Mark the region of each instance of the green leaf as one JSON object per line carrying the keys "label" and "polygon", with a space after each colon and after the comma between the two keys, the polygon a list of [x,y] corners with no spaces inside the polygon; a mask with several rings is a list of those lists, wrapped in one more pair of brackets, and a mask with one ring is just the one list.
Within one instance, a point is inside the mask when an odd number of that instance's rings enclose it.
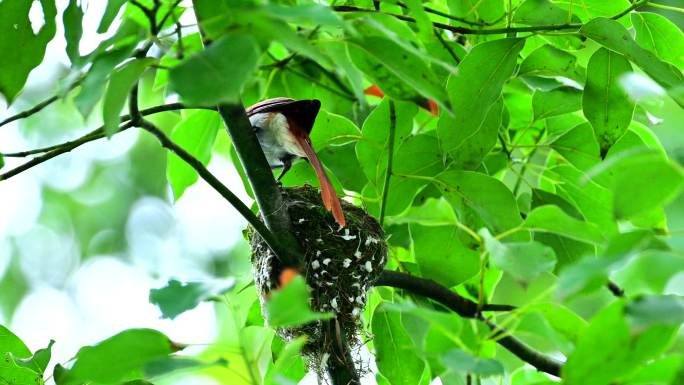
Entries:
{"label": "green leaf", "polygon": [[106,8],[99,25],[97,29],[97,33],[103,33],[107,32],[107,31],[119,12],[120,8],[126,3],[126,0],[107,0],[107,4]]}
{"label": "green leaf", "polygon": [[591,175],[599,176],[608,174],[612,178],[609,188],[613,191],[614,197],[613,212],[617,218],[629,218],[663,206],[673,200],[681,191],[684,186],[684,174],[679,166],[666,159],[659,153],[642,147],[633,149],[622,153],[599,165],[590,171]]}
{"label": "green leaf", "polygon": [[625,132],[631,121],[634,110],[635,104],[628,96],[620,83],[621,76],[632,71],[629,61],[619,54],[602,47],[592,55],[587,68],[587,80],[582,101],[582,105],[584,114],[593,127],[597,140],[601,148],[602,154],[606,154],[609,149]]}
{"label": "green leaf", "polygon": [[[479,228],[485,225],[495,234],[517,227],[522,223],[517,204],[511,191],[500,181],[487,175],[475,172],[449,170],[437,175],[438,184],[444,195],[454,208],[462,222],[473,228]],[[526,234],[518,233],[510,236],[511,240],[529,240]],[[472,217],[474,216],[480,219],[478,220]]]}
{"label": "green leaf", "polygon": [[490,110],[501,94],[503,85],[513,73],[517,61],[517,57],[524,44],[524,40],[511,38],[507,38],[483,43],[474,47],[458,66],[458,72],[450,77],[447,84],[447,89],[455,117],[439,124],[437,131],[444,150],[455,157],[459,149],[466,139],[478,131],[485,121]]}
{"label": "green leaf", "polygon": [[656,55],[643,48],[633,40],[628,30],[618,22],[610,19],[602,18],[596,18],[583,26],[580,31],[581,33],[604,46],[623,55],[638,66],[655,81],[666,89],[670,95],[680,106],[684,107],[684,93],[681,92],[681,88],[684,87],[684,75],[673,65],[657,58]]}
{"label": "green leaf", "polygon": [[513,19],[513,22],[527,25],[558,25],[567,24],[574,21],[570,18],[571,14],[556,5],[548,0],[527,0],[521,3],[515,12]]}
{"label": "green leaf", "polygon": [[64,31],[66,42],[66,52],[72,64],[72,65],[79,64],[80,56],[79,44],[83,33],[82,21],[84,13],[77,0],[70,0],[68,5],[63,14]]}
{"label": "green leaf", "polygon": [[[443,168],[443,156],[437,140],[434,136],[426,134],[412,136],[398,146],[395,154],[393,170],[388,193],[386,211],[387,216],[397,215],[405,211],[411,204],[414,198],[428,182],[423,178],[437,175]],[[377,190],[381,192],[385,181],[381,180]],[[386,171],[385,165],[379,165],[383,170],[383,175]]]}
{"label": "green leaf", "polygon": [[684,68],[684,57],[681,52],[684,52],[684,34],[680,28],[667,18],[659,14],[645,12],[631,13],[631,18],[636,34],[636,42],[642,47],[656,54],[662,60],[673,64],[680,69]]}
{"label": "green leaf", "polygon": [[268,301],[266,305],[268,316],[269,325],[273,327],[279,327],[299,325],[305,324],[313,321],[329,319],[333,317],[333,313],[320,313],[312,311],[309,302],[311,297],[307,286],[302,276],[298,276],[282,289],[277,291],[272,292],[272,296]]}
{"label": "green leaf", "polygon": [[[583,0],[580,6],[573,0],[557,0],[553,2],[566,11],[564,12],[570,12],[578,17],[579,21],[586,22],[594,18],[601,17],[612,17],[622,12],[630,7],[631,5],[629,0],[613,0],[609,1],[601,0]],[[626,21],[626,18],[621,19]]]}
{"label": "green leaf", "polygon": [[473,22],[488,22],[492,23],[501,19],[505,14],[504,4],[502,1],[494,0],[448,0],[447,3],[451,14],[454,15],[459,16]]}
{"label": "green leaf", "polygon": [[549,77],[562,76],[568,78],[577,80],[579,76],[576,67],[577,58],[572,54],[548,44],[546,44],[531,52],[523,61],[518,72],[518,76],[544,76]]}
{"label": "green leaf", "polygon": [[14,357],[22,358],[26,358],[31,357],[31,353],[22,340],[5,327],[0,324],[0,354],[8,353],[12,353]]}
{"label": "green leaf", "polygon": [[553,233],[580,241],[596,244],[602,243],[605,239],[596,225],[575,219],[567,214],[560,208],[554,205],[545,205],[536,208],[530,212],[523,223],[523,227],[532,231]]}
{"label": "green leaf", "polygon": [[576,343],[587,327],[587,322],[577,314],[568,308],[562,305],[554,303],[539,303],[531,306],[529,311],[541,314],[551,327],[570,341]]}
{"label": "green leaf", "polygon": [[460,336],[463,325],[462,318],[456,314],[449,312],[435,310],[414,304],[410,302],[392,303],[383,303],[382,307],[386,311],[401,312],[403,321],[407,315],[416,317],[425,321],[433,328],[440,331],[440,335],[445,336],[454,341],[460,341]]}
{"label": "green leaf", "polygon": [[552,142],[550,146],[567,160],[574,166],[580,170],[587,171],[601,161],[600,154],[600,149],[592,128],[590,123],[582,123],[567,132]]}
{"label": "green leaf", "polygon": [[568,113],[580,110],[582,107],[582,91],[576,89],[571,87],[563,86],[547,92],[537,91],[534,93],[532,103],[533,103],[534,119],[539,120],[549,117]]}
{"label": "green leaf", "polygon": [[279,385],[289,381],[296,384],[305,376],[306,372],[302,358],[301,351],[304,347],[307,341],[306,336],[300,336],[287,344],[283,350],[278,355],[273,366],[270,366],[265,375],[264,380],[264,385]]}
{"label": "green leaf", "polygon": [[[615,235],[608,242],[604,244],[598,258],[589,257],[562,270],[558,280],[558,296],[564,298],[583,293],[590,293],[605,285],[608,281],[608,274],[627,259],[647,247],[650,243],[652,236],[648,231],[638,230],[637,231],[627,232]],[[664,263],[660,263],[659,266],[666,266],[671,270],[677,267],[677,261],[671,259]],[[662,274],[657,269],[652,268],[653,275],[649,277],[653,285],[662,279],[654,277]],[[630,281],[630,291],[634,290],[632,283]]]}
{"label": "green leaf", "polygon": [[630,292],[651,294],[656,293],[662,293],[673,276],[684,271],[684,259],[670,252],[656,251],[647,251],[642,253],[631,263],[623,269],[615,274],[616,281],[628,283]]}
{"label": "green leaf", "polygon": [[[0,60],[0,92],[4,97],[9,105],[23,88],[31,71],[43,61],[47,44],[51,41],[56,32],[55,18],[57,13],[54,0],[41,0],[37,2],[22,0],[5,0],[0,3],[0,51],[5,56],[5,60]],[[44,23],[38,32],[34,34],[29,16],[29,12],[33,4],[41,6]]]}
{"label": "green leaf", "polygon": [[491,235],[486,229],[482,229],[479,233],[484,240],[485,247],[490,256],[490,260],[496,267],[509,274],[515,279],[520,282],[527,283],[533,280],[543,273],[552,271],[556,263],[556,257],[552,248],[538,242],[522,242],[502,243]]}
{"label": "green leaf", "polygon": [[[376,185],[380,185],[384,179],[384,173],[387,163],[387,152],[389,141],[390,116],[389,109],[390,98],[384,98],[382,102],[370,113],[364,122],[362,128],[362,139],[357,142],[356,149],[356,153],[361,166],[371,182]],[[413,127],[413,121],[417,111],[417,107],[411,103],[399,102],[395,102],[395,113],[396,117],[394,154],[396,154],[400,144],[408,138]]]}
{"label": "green leaf", "polygon": [[132,46],[125,46],[118,49],[114,49],[97,56],[94,60],[92,65],[81,85],[80,92],[74,97],[74,103],[83,117],[87,118],[90,114],[97,103],[103,95],[108,78],[116,66],[131,55],[133,48]]}
{"label": "green leaf", "polygon": [[[380,36],[365,36],[360,39],[351,39],[354,45],[349,46],[352,59],[355,63],[363,63],[359,67],[364,73],[372,79],[377,76],[381,80],[381,73],[375,74],[370,72],[376,71],[378,63],[422,96],[434,101],[447,111],[451,110],[447,95],[431,69],[420,56],[413,52],[408,51],[391,39]],[[388,90],[384,88],[386,81],[378,82],[378,86],[390,96],[396,97],[400,100],[408,100],[405,95],[395,95],[394,91]],[[369,69],[366,62],[373,63]],[[365,62],[359,57],[366,56]]]}
{"label": "green leaf", "polygon": [[275,334],[272,328],[253,326],[248,326],[239,330],[240,345],[243,350],[242,359],[251,367],[250,370],[258,370],[272,360],[272,356],[271,347]]}
{"label": "green leaf", "polygon": [[321,110],[316,118],[310,137],[314,148],[318,151],[329,145],[340,145],[355,141],[361,138],[361,132],[357,126],[350,120],[340,115]]}
{"label": "green leaf", "polygon": [[415,20],[422,39],[427,40],[431,39],[434,33],[433,28],[432,22],[424,8],[421,0],[407,0],[406,5],[408,6],[409,12],[414,18]]}
{"label": "green leaf", "polygon": [[162,376],[180,370],[196,370],[201,368],[205,368],[217,365],[226,367],[229,363],[224,359],[220,359],[214,362],[206,363],[193,358],[170,356],[148,362],[144,367],[144,373],[146,378],[152,378]]}
{"label": "green leaf", "polygon": [[442,362],[445,367],[452,371],[460,373],[471,373],[483,377],[496,376],[504,374],[504,366],[498,361],[491,359],[476,357],[460,349],[453,349],[442,355]]}
{"label": "green leaf", "polygon": [[[459,240],[457,227],[453,225],[443,226],[424,226],[417,224],[411,224],[410,229],[413,252],[423,277],[428,277],[447,287],[452,287],[464,282],[479,272],[480,263],[479,252],[470,249]],[[458,269],[445,268],[445,266],[458,266]]]}
{"label": "green leaf", "polygon": [[232,289],[235,283],[233,279],[226,279],[215,282],[204,282],[200,283],[194,282],[186,283],[182,283],[174,279],[170,279],[165,287],[157,289],[150,289],[149,302],[159,307],[164,318],[174,319],[177,315],[194,308],[201,302],[222,294]]}
{"label": "green leaf", "polygon": [[425,226],[434,226],[455,225],[458,223],[454,212],[450,204],[444,198],[428,198],[423,205],[410,207],[408,211],[397,217],[388,220],[387,223],[392,224],[396,224],[413,223]]}
{"label": "green leaf", "polygon": [[15,358],[15,362],[19,365],[30,369],[42,375],[47,367],[51,359],[51,349],[55,341],[51,339],[47,347],[42,349],[37,350],[32,357],[28,358]]}
{"label": "green leaf", "polygon": [[4,353],[0,353],[0,383],[11,385],[40,385],[44,384],[41,374],[34,371],[26,367],[21,366],[16,363],[11,353],[8,352]]}
{"label": "green leaf", "polygon": [[401,313],[389,311],[380,306],[374,311],[371,326],[374,337],[373,342],[375,349],[375,361],[380,373],[388,379],[392,385],[416,385],[420,383],[421,376],[426,365],[417,354],[411,338],[402,324],[402,317]]}
{"label": "green leaf", "polygon": [[560,183],[554,183],[557,194],[569,202],[573,202],[584,218],[589,222],[596,224],[604,236],[610,236],[617,232],[617,224],[615,221],[612,210],[614,197],[611,191],[591,180],[587,180],[586,174],[571,166],[567,165],[553,167],[547,171],[552,179]]}
{"label": "green leaf", "polygon": [[629,376],[648,360],[661,354],[671,343],[677,328],[673,327],[654,326],[644,330],[630,330],[625,313],[624,303],[618,301],[602,310],[593,317],[587,329],[579,340],[575,349],[562,369],[562,376],[565,384],[572,385],[578,384],[589,385],[607,385]]}
{"label": "green leaf", "polygon": [[95,345],[81,348],[76,355],[76,360],[72,368],[69,372],[69,378],[87,382],[94,382],[100,384],[117,384],[129,380],[139,378],[145,365],[152,361],[165,357],[177,351],[180,347],[163,334],[157,331],[149,329],[129,329],[115,335]]}
{"label": "green leaf", "polygon": [[1,153],[0,156],[0,169],[4,168],[5,162],[4,158]]}
{"label": "green leaf", "polygon": [[[171,140],[195,157],[206,166],[210,160],[213,147],[219,130],[222,124],[220,117],[215,111],[197,111],[184,118],[174,128],[171,134]],[[167,175],[172,188],[175,200],[178,201],[186,189],[192,185],[198,180],[198,176],[197,172],[177,155],[170,153],[167,163]]]}
{"label": "green leaf", "polygon": [[341,19],[330,7],[319,4],[310,3],[294,4],[286,4],[271,3],[264,6],[264,10],[272,17],[281,19],[289,22],[314,25],[322,25],[338,27],[344,27],[344,23]]}
{"label": "green leaf", "polygon": [[630,377],[628,384],[632,385],[649,384],[676,384],[681,378],[681,369],[684,362],[684,356],[677,354],[656,359],[652,362],[646,364],[634,375]]}
{"label": "green leaf", "polygon": [[357,44],[348,44],[347,47],[353,65],[361,71],[369,80],[380,88],[385,95],[399,101],[411,101],[415,103],[420,103],[424,102],[424,97],[418,93],[415,89],[404,82],[401,78],[388,68],[382,64],[382,62],[369,54]]}
{"label": "green leaf", "polygon": [[[452,167],[473,170],[479,168],[484,158],[492,149],[496,143],[499,131],[502,123],[503,108],[504,106],[501,98],[492,105],[480,127],[474,132],[468,134],[458,129],[454,130],[449,139],[455,142],[460,142],[460,144],[452,149],[450,153],[453,159],[454,163]],[[454,118],[443,113],[438,123],[438,129],[447,130],[456,123]]]}
{"label": "green leaf", "polygon": [[568,384],[598,385],[609,384],[615,377],[617,373],[630,370],[626,363],[630,342],[629,327],[623,315],[623,303],[617,302],[600,312],[592,319],[589,326],[579,341],[574,352],[570,356],[562,371],[564,382]]}
{"label": "green leaf", "polygon": [[143,59],[135,59],[126,63],[111,74],[103,100],[103,118],[106,135],[110,137],[118,131],[120,122],[120,115],[129,96],[131,90],[147,67],[156,60],[149,58]]}
{"label": "green leaf", "polygon": [[626,306],[626,312],[632,321],[634,326],[638,328],[648,327],[654,325],[668,325],[678,327],[684,322],[684,301],[681,297],[672,295],[665,295],[661,296],[651,296],[639,298]]}
{"label": "green leaf", "polygon": [[259,62],[260,52],[257,42],[252,36],[238,33],[233,33],[225,35],[201,52],[192,56],[171,70],[169,78],[170,87],[179,93],[184,100],[196,104],[215,104],[221,102],[229,102],[238,100],[243,87],[249,82]]}
{"label": "green leaf", "polygon": [[316,151],[321,161],[326,167],[332,171],[331,179],[333,177],[339,181],[345,190],[355,191],[360,193],[368,181],[356,157],[355,149],[356,143],[352,142],[339,146],[329,146]]}

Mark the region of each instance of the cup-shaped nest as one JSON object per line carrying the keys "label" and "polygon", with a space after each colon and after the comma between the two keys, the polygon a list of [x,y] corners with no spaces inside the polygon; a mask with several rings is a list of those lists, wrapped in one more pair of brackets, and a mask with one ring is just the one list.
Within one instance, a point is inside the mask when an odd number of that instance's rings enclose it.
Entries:
{"label": "cup-shaped nest", "polygon": [[[346,219],[346,226],[341,229],[323,205],[319,192],[310,186],[283,189],[284,207],[288,210],[294,232],[304,254],[304,261],[301,273],[312,290],[312,310],[335,313],[337,320],[350,339],[357,334],[360,315],[366,303],[366,294],[380,275],[387,260],[387,246],[382,229],[376,220],[360,208],[343,201],[342,205]],[[283,268],[280,262],[258,234],[250,229],[248,233],[252,251],[253,272],[257,289],[260,294],[263,305],[270,291],[277,288],[279,275]],[[277,330],[286,340],[305,333],[308,337],[307,350],[312,353],[325,353],[327,349],[323,341],[320,321],[300,327]]]}

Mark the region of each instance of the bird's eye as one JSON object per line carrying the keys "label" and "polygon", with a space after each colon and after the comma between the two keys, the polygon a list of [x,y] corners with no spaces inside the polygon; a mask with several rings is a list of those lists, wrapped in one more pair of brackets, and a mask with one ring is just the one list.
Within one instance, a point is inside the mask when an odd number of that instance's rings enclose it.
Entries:
{"label": "bird's eye", "polygon": [[254,133],[258,133],[261,129],[260,127],[256,126],[252,126],[252,127],[254,131]]}

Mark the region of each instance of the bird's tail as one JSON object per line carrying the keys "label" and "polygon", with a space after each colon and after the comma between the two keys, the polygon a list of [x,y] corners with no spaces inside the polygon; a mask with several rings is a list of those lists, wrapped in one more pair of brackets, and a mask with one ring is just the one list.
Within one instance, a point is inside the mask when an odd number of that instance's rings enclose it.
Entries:
{"label": "bird's tail", "polygon": [[336,194],[331,182],[326,173],[310,142],[309,137],[296,135],[297,141],[305,153],[315,171],[320,183],[322,200],[326,209],[332,212],[333,216],[338,224],[343,227],[345,226],[345,218],[340,201]]}

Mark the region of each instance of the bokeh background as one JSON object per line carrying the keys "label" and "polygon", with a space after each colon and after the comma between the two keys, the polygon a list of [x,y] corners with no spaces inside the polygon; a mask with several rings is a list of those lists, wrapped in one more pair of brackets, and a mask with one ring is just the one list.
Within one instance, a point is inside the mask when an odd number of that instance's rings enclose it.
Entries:
{"label": "bokeh background", "polygon": [[[147,327],[160,330],[176,341],[193,345],[188,352],[193,353],[216,341],[221,331],[218,313],[225,305],[204,303],[172,320],[164,320],[156,306],[148,302],[149,289],[164,286],[171,277],[187,282],[246,275],[250,268],[248,250],[242,234],[246,223],[226,201],[205,183],[195,183],[175,205],[166,179],[166,155],[154,138],[137,130],[129,130],[112,138],[88,144],[0,184],[0,321],[24,340],[32,351],[45,347],[54,338],[53,363],[68,361],[81,346],[92,344],[128,328]],[[95,113],[85,122],[69,99],[52,104],[36,116],[6,125],[0,129],[0,151],[9,152],[54,144],[80,136],[101,125],[100,114]],[[0,120],[32,106],[56,92],[69,67],[62,26],[59,22],[57,34],[48,46],[44,62],[33,71],[20,98],[9,107],[0,100]],[[250,206],[251,201],[227,155],[228,143],[225,132],[221,132],[209,169]],[[105,1],[85,1],[84,34],[80,49],[84,53],[89,52],[110,35],[94,33],[104,10]],[[193,384],[218,383],[210,377],[190,374]],[[156,122],[168,130],[175,123],[172,118],[162,117]],[[39,10],[30,18],[36,30],[43,24]],[[6,169],[22,163],[26,159],[6,158]],[[57,2],[59,21],[68,1],[61,0]],[[188,379],[182,374],[167,381],[187,384]],[[195,23],[190,12],[180,22],[189,25]],[[253,290],[245,290],[245,295],[254,297]]]}

